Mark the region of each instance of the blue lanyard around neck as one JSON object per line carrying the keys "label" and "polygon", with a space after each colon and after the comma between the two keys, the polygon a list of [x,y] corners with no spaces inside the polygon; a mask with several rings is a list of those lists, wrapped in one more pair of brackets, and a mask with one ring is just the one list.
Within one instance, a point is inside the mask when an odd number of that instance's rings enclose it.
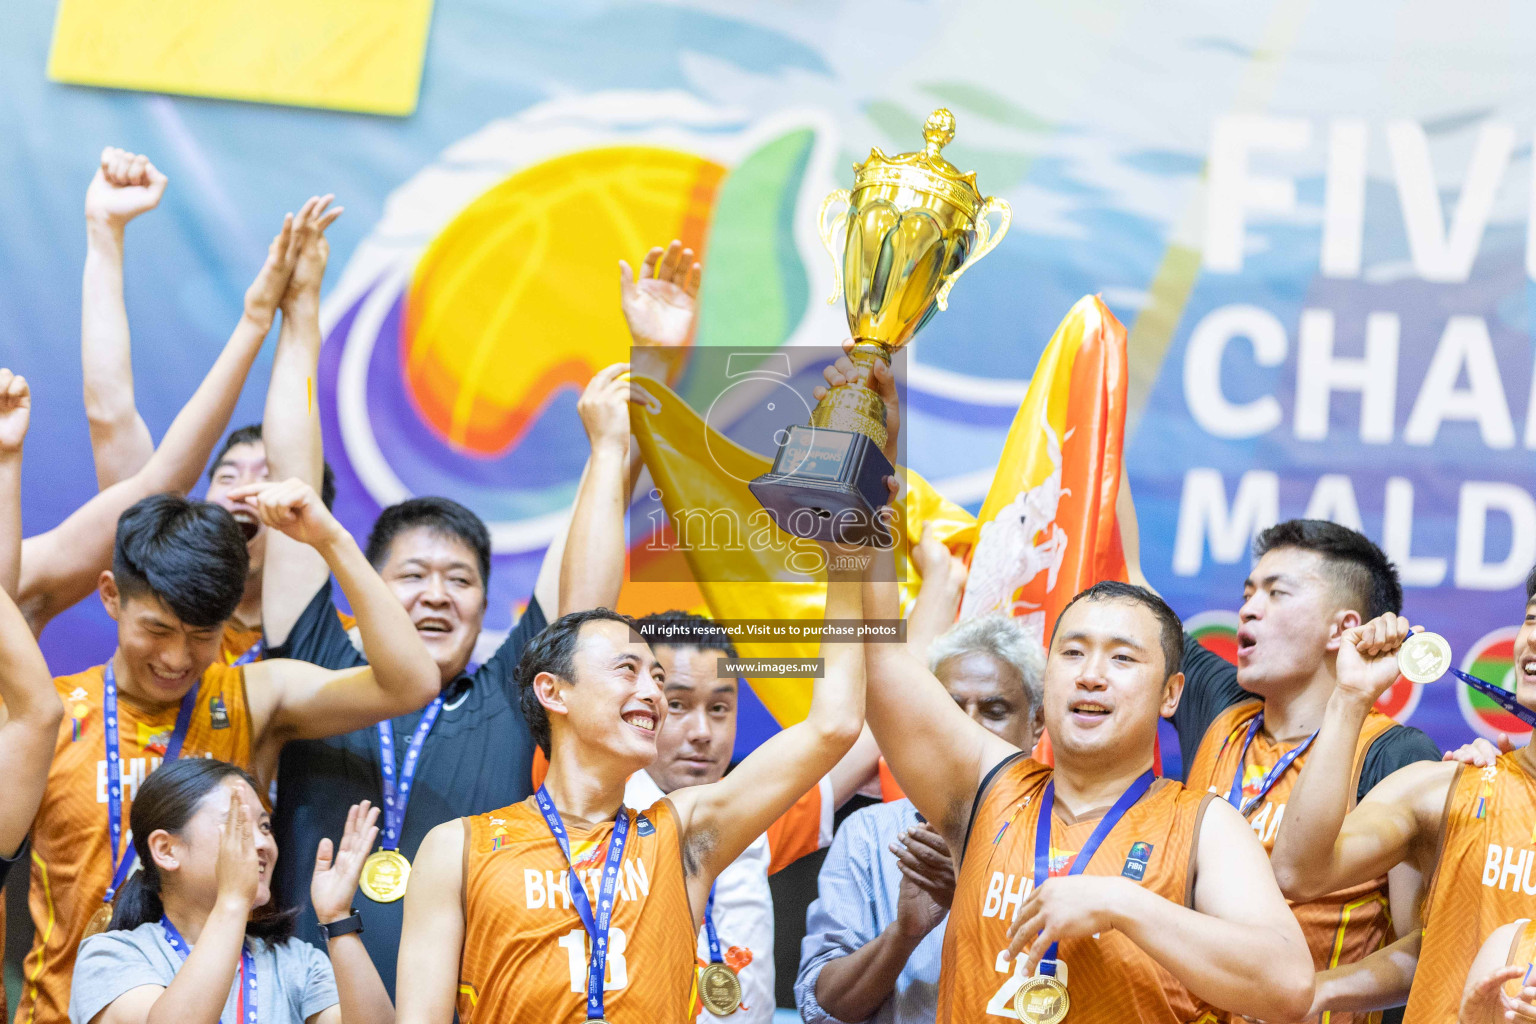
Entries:
{"label": "blue lanyard around neck", "polygon": [[1515,695],[1501,688],[1455,668],[1450,668],[1450,672],[1463,682],[1477,690],[1495,702],[1503,709],[1536,731],[1536,712],[1518,703]]}
{"label": "blue lanyard around neck", "polygon": [[704,917],[704,925],[711,963],[724,963],[721,945],[713,920],[713,909],[715,901],[715,888],[712,884],[706,906],[706,911]]}
{"label": "blue lanyard around neck", "polygon": [[[109,828],[112,856],[116,862],[112,880],[104,897],[104,903],[109,904],[136,864],[136,852],[131,842],[123,849],[122,769],[120,755],[117,686],[113,663],[110,659],[105,666],[103,699]],[[173,761],[179,758],[197,701],[200,688],[200,680],[182,699],[173,731],[168,743],[163,762]]]}
{"label": "blue lanyard around neck", "polygon": [[[1099,822],[1067,872],[1069,876],[1083,873],[1097,850],[1116,825],[1150,788],[1155,779],[1153,772],[1149,770],[1135,780]],[[1035,842],[1035,888],[1043,886],[1050,876],[1049,854],[1054,804],[1054,780],[1047,783],[1040,801]],[[1053,942],[1046,951],[1040,965],[1041,974],[1055,975],[1058,943]]]}
{"label": "blue lanyard around neck", "polygon": [[381,847],[387,851],[398,850],[414,777],[425,741],[443,707],[444,699],[440,693],[425,709],[408,746],[404,763],[398,770],[399,780],[397,786],[393,730],[391,721],[380,721],[377,726],[381,757],[380,763],[383,787],[384,810],[384,824]]}
{"label": "blue lanyard around neck", "polygon": [[599,893],[599,904],[596,916],[572,860],[568,837],[559,813],[545,786],[541,785],[536,794],[536,802],[550,831],[560,847],[570,868],[567,874],[567,884],[571,901],[591,939],[591,953],[589,960],[586,1013],[589,1020],[604,1019],[604,983],[608,953],[608,938],[615,894],[630,822],[627,810],[621,803],[615,820]]}
{"label": "blue lanyard around neck", "polygon": [[1237,765],[1227,799],[1230,804],[1245,816],[1272,788],[1298,758],[1303,755],[1318,735],[1317,730],[1281,757],[1260,780],[1258,792],[1252,797],[1245,800],[1243,796],[1244,764],[1246,755],[1263,724],[1264,716],[1262,710],[1251,723],[1239,756]]}
{"label": "blue lanyard around neck", "polygon": [[[238,1004],[242,1024],[257,1024],[258,1012],[258,998],[257,977],[253,957],[247,944],[243,943],[241,951]],[[160,922],[163,934],[167,942],[184,963],[189,956],[190,949],[182,936],[168,917],[162,916]]]}

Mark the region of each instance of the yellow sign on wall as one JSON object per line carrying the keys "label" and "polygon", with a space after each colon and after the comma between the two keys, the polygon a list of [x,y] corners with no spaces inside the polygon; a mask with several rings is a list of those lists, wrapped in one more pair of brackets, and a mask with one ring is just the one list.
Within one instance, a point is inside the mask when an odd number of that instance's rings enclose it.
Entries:
{"label": "yellow sign on wall", "polygon": [[88,0],[60,0],[48,68],[49,79],[74,84],[408,116],[417,104],[433,0]]}

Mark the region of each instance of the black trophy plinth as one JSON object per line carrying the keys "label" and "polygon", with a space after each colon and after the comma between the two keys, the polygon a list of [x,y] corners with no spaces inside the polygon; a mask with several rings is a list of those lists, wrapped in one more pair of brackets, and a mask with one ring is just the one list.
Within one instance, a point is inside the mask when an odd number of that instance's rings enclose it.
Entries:
{"label": "black trophy plinth", "polygon": [[782,530],[798,537],[847,545],[887,545],[891,536],[878,511],[888,503],[889,492],[884,478],[894,475],[894,467],[871,438],[861,433],[808,426],[790,427],[769,472],[751,481],[748,487]]}

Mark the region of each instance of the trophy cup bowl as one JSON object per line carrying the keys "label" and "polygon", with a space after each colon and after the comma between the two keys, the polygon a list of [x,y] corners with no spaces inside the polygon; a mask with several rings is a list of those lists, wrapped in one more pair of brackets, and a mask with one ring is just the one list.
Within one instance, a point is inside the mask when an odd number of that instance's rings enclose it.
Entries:
{"label": "trophy cup bowl", "polygon": [[[938,109],[924,123],[925,150],[888,157],[877,147],[855,171],[854,189],[833,191],[823,203],[818,218],[821,237],[834,263],[833,303],[842,297],[854,346],[849,355],[860,379],[831,388],[813,411],[809,424],[788,427],[770,470],[748,485],[781,529],[797,537],[848,544],[887,544],[890,538],[880,512],[889,498],[885,480],[895,469],[883,450],[888,440],[884,401],[866,382],[878,360],[890,365],[892,353],[909,342],[936,311],[946,310],[949,293],[963,273],[996,247],[1007,232],[1012,212],[1004,199],[981,197],[973,172],[961,174],[939,151],[954,138],[954,117],[947,109]],[[1001,217],[994,231],[988,218],[995,212]],[[840,203],[844,208],[829,220],[829,215]]]}

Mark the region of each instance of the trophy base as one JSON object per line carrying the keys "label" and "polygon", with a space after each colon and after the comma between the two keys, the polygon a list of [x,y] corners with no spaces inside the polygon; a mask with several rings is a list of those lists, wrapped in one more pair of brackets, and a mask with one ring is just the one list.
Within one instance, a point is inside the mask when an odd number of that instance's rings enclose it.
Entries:
{"label": "trophy base", "polygon": [[888,504],[889,492],[884,479],[894,474],[894,468],[871,438],[861,433],[808,426],[791,426],[769,472],[751,481],[748,487],[782,530],[796,537],[851,546],[890,546],[891,534],[879,511]]}

